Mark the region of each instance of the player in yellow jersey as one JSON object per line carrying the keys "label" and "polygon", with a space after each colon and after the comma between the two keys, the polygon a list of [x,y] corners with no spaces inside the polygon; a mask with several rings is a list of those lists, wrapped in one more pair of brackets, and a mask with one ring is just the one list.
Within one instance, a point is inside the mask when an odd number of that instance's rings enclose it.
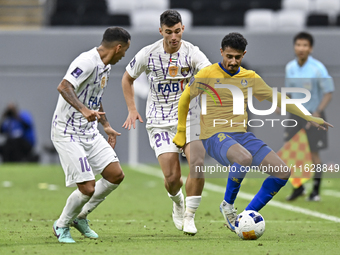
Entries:
{"label": "player in yellow jersey", "polygon": [[[227,166],[231,166],[224,198],[220,206],[220,210],[226,221],[228,228],[235,232],[235,220],[237,216],[234,205],[241,183],[247,172],[247,166],[261,166],[270,176],[263,182],[262,187],[245,209],[258,211],[269,202],[272,198],[286,183],[290,175],[290,170],[271,148],[247,130],[248,117],[245,110],[248,102],[248,93],[255,96],[259,101],[268,100],[281,107],[281,94],[267,85],[258,74],[253,71],[242,68],[241,63],[246,51],[247,40],[240,33],[230,33],[223,38],[221,45],[222,62],[214,64],[203,69],[192,79],[180,98],[178,109],[178,123],[177,132],[173,142],[180,147],[184,147],[186,136],[186,117],[188,113],[189,105],[191,99],[201,94],[202,101],[201,126],[201,133],[200,137],[208,154],[221,164]],[[309,121],[312,125],[325,130],[333,126],[320,118],[307,115],[294,104],[287,104],[286,110]],[[283,171],[273,171],[279,168]],[[274,104],[273,112],[277,106]],[[249,100],[253,100],[250,95]]]}

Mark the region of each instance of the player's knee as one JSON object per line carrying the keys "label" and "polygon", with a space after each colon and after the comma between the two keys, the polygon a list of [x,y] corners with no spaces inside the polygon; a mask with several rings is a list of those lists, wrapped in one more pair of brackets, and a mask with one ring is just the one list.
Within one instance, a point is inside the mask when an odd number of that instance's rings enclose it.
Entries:
{"label": "player's knee", "polygon": [[173,174],[166,176],[165,175],[165,179],[168,185],[171,187],[177,186],[180,183],[181,179],[181,175],[179,174],[173,173]]}
{"label": "player's knee", "polygon": [[116,181],[113,183],[118,184],[119,184],[124,180],[125,176],[124,172],[122,171],[121,171],[116,178]]}
{"label": "player's knee", "polygon": [[240,155],[239,156],[239,157],[237,161],[238,164],[242,166],[250,166],[252,163],[253,158],[251,154],[249,153],[245,153]]}
{"label": "player's knee", "polygon": [[189,163],[191,168],[193,167],[195,168],[197,166],[203,166],[204,164],[204,158],[202,157],[196,156],[192,156]]}
{"label": "player's knee", "polygon": [[283,172],[283,178],[281,179],[289,179],[291,175],[291,169],[288,167],[286,167],[287,170]]}
{"label": "player's knee", "polygon": [[83,194],[87,196],[93,197],[91,196],[94,194],[95,190],[95,186],[93,185],[86,185],[79,189],[81,192]]}
{"label": "player's knee", "polygon": [[105,178],[106,180],[114,184],[120,184],[123,180],[125,176],[123,171],[121,169],[120,171],[114,174],[115,175],[105,176]]}
{"label": "player's knee", "polygon": [[291,170],[288,166],[284,166],[283,168],[282,166],[282,171],[278,172],[276,175],[277,178],[288,180],[289,179],[291,174]]}

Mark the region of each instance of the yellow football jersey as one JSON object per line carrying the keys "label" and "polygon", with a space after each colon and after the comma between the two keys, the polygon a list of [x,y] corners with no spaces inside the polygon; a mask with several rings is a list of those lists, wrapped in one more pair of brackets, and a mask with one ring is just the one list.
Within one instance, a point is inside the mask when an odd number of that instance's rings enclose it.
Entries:
{"label": "yellow football jersey", "polygon": [[[203,114],[201,114],[201,139],[206,139],[219,132],[246,132],[248,119],[247,113],[248,95],[248,88],[252,88],[252,94],[260,101],[272,97],[272,88],[268,86],[258,74],[251,70],[247,70],[241,67],[235,74],[231,74],[223,67],[221,63],[216,63],[199,71],[195,77],[195,81],[190,83],[190,98],[193,98],[202,93],[201,102],[201,106],[203,109]],[[242,106],[242,113],[234,114],[234,109],[236,105]]]}
{"label": "yellow football jersey", "polygon": [[[254,96],[260,101],[267,100],[273,102],[273,89],[266,84],[259,75],[252,71],[240,67],[238,71],[234,74],[230,74],[219,62],[203,69],[192,78],[180,98],[178,106],[178,119],[177,134],[173,140],[176,145],[183,147],[186,142],[186,119],[189,109],[190,100],[201,94],[201,132],[200,139],[206,139],[219,132],[246,132],[247,128],[248,120],[246,109],[249,98],[247,96]],[[286,110],[308,121],[312,121],[321,125],[325,123],[323,119],[310,115],[306,115],[294,104],[286,104]],[[277,106],[281,107],[281,93],[277,91]]]}

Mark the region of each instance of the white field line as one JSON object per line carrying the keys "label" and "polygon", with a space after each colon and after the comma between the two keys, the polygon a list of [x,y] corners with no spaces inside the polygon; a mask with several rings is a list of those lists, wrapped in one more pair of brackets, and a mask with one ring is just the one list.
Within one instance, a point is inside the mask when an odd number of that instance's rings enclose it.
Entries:
{"label": "white field line", "polygon": [[320,193],[323,195],[335,197],[340,198],[340,192],[332,190],[324,190]]}
{"label": "white field line", "polygon": [[[128,220],[111,220],[95,219],[91,219],[90,222],[113,223],[140,223],[145,222],[146,225],[150,221],[132,219]],[[327,222],[323,221],[289,221],[290,224],[295,224],[293,223],[300,224],[316,223],[323,224],[334,224],[334,222],[328,221]],[[201,219],[198,221],[202,222],[206,222],[215,224],[216,223],[220,224],[226,222],[223,220],[207,220]],[[56,220],[54,219],[44,219],[46,220],[40,219],[29,219],[30,222],[53,222]],[[266,223],[285,223],[288,221],[280,220],[266,220]],[[154,222],[159,223],[164,223],[168,221],[163,220],[159,220],[157,221],[152,221],[154,224]],[[1,219],[0,218],[0,222],[8,221],[9,220]],[[22,222],[27,222],[27,220],[23,218]]]}
{"label": "white field line", "polygon": [[[340,218],[335,216],[325,214],[295,206],[280,202],[276,201],[269,201],[268,205],[280,208],[286,210],[301,213],[309,216],[313,216],[319,218],[335,222],[340,223]],[[164,178],[163,174],[160,168],[157,168],[150,166],[142,164],[137,164],[139,165],[130,166],[133,170],[141,173],[161,178]],[[214,184],[205,181],[205,189],[219,193],[225,193],[225,187]],[[247,200],[251,200],[254,196],[254,195],[240,191],[238,194],[238,198],[241,198]],[[185,182],[186,177],[182,177]],[[340,196],[340,191],[339,194]]]}

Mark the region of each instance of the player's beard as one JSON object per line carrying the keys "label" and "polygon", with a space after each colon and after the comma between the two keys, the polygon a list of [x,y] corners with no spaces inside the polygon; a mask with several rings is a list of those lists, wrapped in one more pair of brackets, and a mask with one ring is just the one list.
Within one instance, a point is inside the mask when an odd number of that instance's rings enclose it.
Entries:
{"label": "player's beard", "polygon": [[230,72],[234,73],[235,72],[238,70],[238,65],[228,65],[229,68],[228,68]]}

